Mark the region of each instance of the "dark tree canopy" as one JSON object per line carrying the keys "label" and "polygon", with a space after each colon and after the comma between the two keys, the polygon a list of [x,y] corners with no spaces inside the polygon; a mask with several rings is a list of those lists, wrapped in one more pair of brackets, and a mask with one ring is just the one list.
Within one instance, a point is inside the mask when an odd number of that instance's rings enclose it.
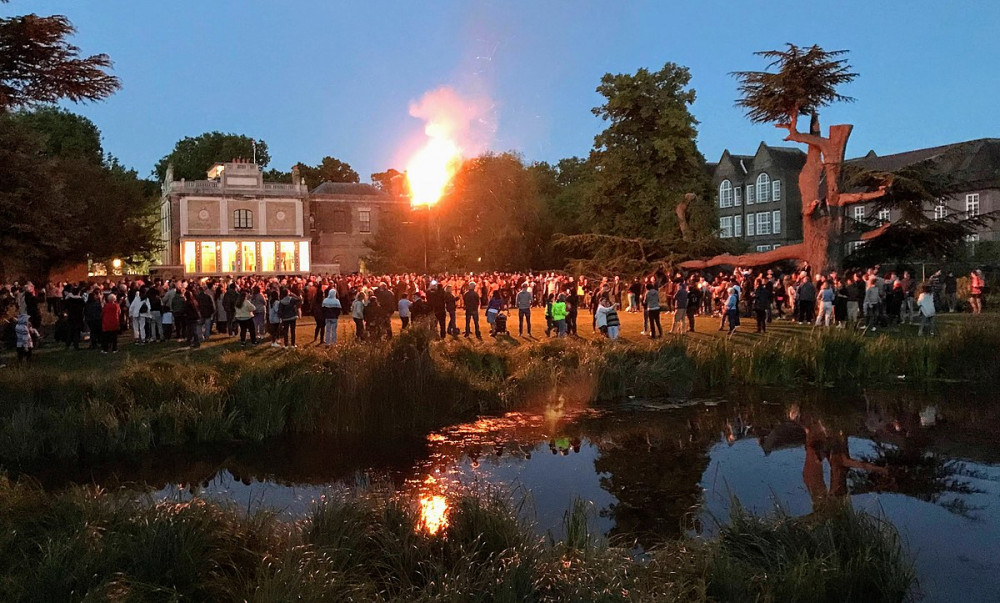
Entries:
{"label": "dark tree canopy", "polygon": [[761,51],[754,54],[771,60],[767,67],[768,71],[740,71],[733,74],[740,82],[739,89],[741,96],[736,105],[744,109],[749,120],[756,123],[771,123],[794,119],[799,115],[813,115],[820,108],[836,101],[850,102],[854,100],[837,92],[838,87],[854,80],[857,76],[843,57],[847,50],[826,51],[816,45],[806,48],[787,43],[786,49]]}
{"label": "dark tree canopy", "polygon": [[[594,171],[594,188],[587,202],[590,229],[601,233],[628,237],[665,238],[679,236],[679,224],[674,210],[688,192],[693,192],[706,199],[710,181],[703,157],[696,146],[697,122],[688,108],[695,101],[695,91],[689,88],[690,74],[686,68],[668,62],[656,73],[641,68],[634,74],[605,74],[597,91],[607,100],[594,113],[609,124],[596,138],[590,160]],[[705,214],[704,221],[696,216],[695,223],[711,223],[711,206],[692,208],[694,214]]]}
{"label": "dark tree canopy", "polygon": [[311,166],[301,163],[297,164],[300,177],[304,179],[308,188],[312,190],[324,182],[337,182],[356,183],[360,181],[358,173],[347,163],[330,156],[325,156],[317,166]]}
{"label": "dark tree canopy", "polygon": [[39,103],[51,103],[65,98],[75,102],[100,100],[109,96],[120,88],[119,80],[105,71],[113,64],[105,53],[81,58],[78,48],[66,40],[76,31],[66,17],[59,15],[43,17],[32,14],[0,19],[0,113]]}
{"label": "dark tree canopy", "polygon": [[85,117],[56,107],[44,107],[33,110],[13,113],[14,119],[43,136],[44,154],[55,157],[86,159],[98,165],[104,160],[100,131],[94,123]]}
{"label": "dark tree canopy", "polygon": [[402,178],[404,174],[393,168],[389,168],[388,170],[371,174],[370,179],[375,187],[384,192],[391,194],[402,194],[401,187],[405,184]]}
{"label": "dark tree canopy", "polygon": [[[156,164],[154,172],[158,181],[163,181],[168,164],[174,164],[174,178],[192,180],[205,179],[208,169],[216,163],[231,161],[238,158],[250,160],[254,157],[254,139],[244,135],[214,131],[194,137],[187,137],[177,142],[173,150]],[[270,161],[266,142],[258,139],[256,143],[256,163],[262,168],[266,167]]]}

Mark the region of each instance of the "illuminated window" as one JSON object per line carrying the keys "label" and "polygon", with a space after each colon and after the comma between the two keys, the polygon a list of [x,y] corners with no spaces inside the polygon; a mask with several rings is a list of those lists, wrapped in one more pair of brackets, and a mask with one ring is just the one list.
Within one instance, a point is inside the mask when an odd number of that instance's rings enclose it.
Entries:
{"label": "illuminated window", "polygon": [[359,213],[359,233],[371,233],[370,222],[371,218],[371,214],[370,210],[360,210]]}
{"label": "illuminated window", "polygon": [[237,254],[237,243],[233,241],[223,241],[221,245],[222,271],[225,272],[235,272],[239,270]]}
{"label": "illuminated window", "polygon": [[948,214],[947,206],[943,204],[940,204],[935,207],[934,214],[934,220],[942,220],[946,218]]}
{"label": "illuminated window", "polygon": [[260,242],[261,270],[264,272],[275,272],[275,242]]}
{"label": "illuminated window", "polygon": [[193,273],[197,272],[196,255],[196,249],[194,241],[185,241],[183,244],[183,257],[184,269],[186,273]]}
{"label": "illuminated window", "polygon": [[865,206],[855,206],[853,209],[853,216],[854,220],[859,221],[864,221],[865,217]]}
{"label": "illuminated window", "polygon": [[890,210],[886,208],[878,211],[877,217],[880,222],[890,222]]}
{"label": "illuminated window", "polygon": [[253,229],[253,212],[248,209],[238,209],[234,211],[234,219],[233,221],[235,229]]}
{"label": "illuminated window", "polygon": [[295,250],[296,244],[293,242],[280,242],[278,257],[279,271],[284,272],[293,272],[296,270],[295,265]]}
{"label": "illuminated window", "polygon": [[210,273],[217,272],[218,270],[217,263],[216,242],[201,242],[201,272]]}
{"label": "illuminated window", "polygon": [[720,208],[725,208],[732,207],[733,203],[733,187],[730,180],[726,179],[721,182],[719,189],[719,204]]}
{"label": "illuminated window", "polygon": [[299,270],[305,272],[310,270],[310,266],[309,243],[304,241],[299,243]]}
{"label": "illuminated window", "polygon": [[242,271],[247,272],[254,272],[257,270],[256,255],[256,242],[242,242],[242,254],[241,258],[242,262]]}

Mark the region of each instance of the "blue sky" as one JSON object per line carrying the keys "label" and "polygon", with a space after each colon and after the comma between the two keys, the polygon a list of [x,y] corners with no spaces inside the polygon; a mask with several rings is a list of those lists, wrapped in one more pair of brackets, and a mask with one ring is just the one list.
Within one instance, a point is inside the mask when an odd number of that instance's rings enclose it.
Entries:
{"label": "blue sky", "polygon": [[658,69],[668,60],[690,68],[698,99],[692,109],[699,122],[699,146],[709,161],[716,161],[724,148],[743,153],[753,152],[761,140],[782,145],[774,127],[751,125],[733,105],[737,88],[730,71],[763,67],[753,51],[780,47],[786,42],[851,50],[849,58],[860,77],[843,91],[858,101],[828,108],[821,116],[824,123],[852,123],[856,126],[847,154],[860,155],[872,147],[881,154],[1000,134],[999,2],[993,0],[741,1],[494,1],[178,0],[157,3],[148,0],[16,0],[0,6],[0,15],[65,13],[79,30],[74,42],[86,53],[105,52],[111,56],[124,88],[105,102],[74,106],[102,129],[105,149],[146,175],[179,138],[212,130],[242,133],[268,141],[274,167],[286,169],[296,161],[315,163],[326,154],[350,162],[366,182],[371,172],[404,165],[406,145],[422,132],[423,123],[408,114],[408,104],[440,86],[452,86],[461,94],[490,100],[491,150],[516,150],[531,162],[587,154],[602,123],[589,110],[601,102],[594,90],[603,73]]}

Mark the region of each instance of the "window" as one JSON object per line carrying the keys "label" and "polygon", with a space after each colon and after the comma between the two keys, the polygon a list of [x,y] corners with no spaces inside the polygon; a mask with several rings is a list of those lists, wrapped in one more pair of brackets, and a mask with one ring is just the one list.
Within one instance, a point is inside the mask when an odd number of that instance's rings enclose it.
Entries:
{"label": "window", "polygon": [[333,211],[333,233],[347,233],[347,214],[346,210],[341,209]]}
{"label": "window", "polygon": [[275,242],[260,242],[261,270],[264,272],[275,272]]}
{"label": "window", "polygon": [[738,186],[734,188],[734,206],[742,206],[742,186]]}
{"label": "window", "polygon": [[279,242],[278,261],[278,270],[286,273],[295,271],[295,250],[296,246],[295,242]]}
{"label": "window", "polygon": [[776,210],[771,212],[772,227],[772,234],[780,234],[781,230],[781,215],[780,210]]}
{"label": "window", "polygon": [[732,219],[731,215],[726,217],[720,217],[720,238],[732,238]]}
{"label": "window", "polygon": [[847,244],[847,253],[849,254],[853,253],[858,249],[864,245],[864,241],[852,241]]}
{"label": "window", "polygon": [[746,205],[754,204],[755,200],[755,190],[753,185],[746,185]]}
{"label": "window", "polygon": [[235,241],[223,241],[221,244],[222,272],[235,272],[239,270],[237,255],[237,245]]}
{"label": "window", "polygon": [[253,212],[248,209],[236,209],[234,213],[233,225],[234,229],[253,229]]}
{"label": "window", "polygon": [[966,195],[966,211],[967,217],[974,217],[980,215],[980,195],[976,193]]}
{"label": "window", "polygon": [[742,219],[742,215],[733,215],[734,235],[736,237],[743,237]]}
{"label": "window", "polygon": [[256,253],[256,242],[243,242],[241,245],[241,257],[242,271],[247,272],[254,272],[257,270]]}
{"label": "window", "polygon": [[979,234],[970,234],[965,237],[965,241],[968,243],[973,244],[979,242],[980,238]]}
{"label": "window", "polygon": [[725,208],[732,207],[733,203],[733,187],[730,180],[727,179],[722,181],[719,188],[719,204],[720,208]]}
{"label": "window", "polygon": [[359,233],[370,233],[371,231],[370,227],[371,223],[371,214],[370,210],[360,210],[359,213]]}
{"label": "window", "polygon": [[890,221],[890,210],[887,208],[878,211],[877,218],[881,222],[885,223]]}
{"label": "window", "polygon": [[183,244],[183,257],[184,269],[186,273],[193,273],[197,272],[196,259],[197,261],[195,243],[192,241],[185,241]]}
{"label": "window", "polygon": [[762,173],[757,177],[756,192],[756,201],[759,203],[769,202],[770,198],[770,179],[767,173]]}
{"label": "window", "polygon": [[201,242],[201,272],[208,273],[213,273],[218,271],[217,264],[216,242]]}
{"label": "window", "polygon": [[853,207],[853,216],[854,220],[861,222],[865,220],[865,206],[861,205]]}
{"label": "window", "polygon": [[936,206],[934,210],[934,219],[939,221],[945,219],[948,214],[948,210],[947,206],[942,203]]}
{"label": "window", "polygon": [[304,272],[309,271],[310,267],[309,243],[305,241],[299,242],[299,257],[300,271]]}
{"label": "window", "polygon": [[746,217],[746,237],[755,236],[755,215],[752,213],[748,213]]}
{"label": "window", "polygon": [[773,180],[772,183],[772,201],[781,201],[781,180]]}
{"label": "window", "polygon": [[770,245],[757,245],[756,248],[756,252],[764,252],[772,250],[772,246]]}
{"label": "window", "polygon": [[758,235],[766,235],[771,234],[771,221],[770,212],[759,212],[756,216],[756,226]]}

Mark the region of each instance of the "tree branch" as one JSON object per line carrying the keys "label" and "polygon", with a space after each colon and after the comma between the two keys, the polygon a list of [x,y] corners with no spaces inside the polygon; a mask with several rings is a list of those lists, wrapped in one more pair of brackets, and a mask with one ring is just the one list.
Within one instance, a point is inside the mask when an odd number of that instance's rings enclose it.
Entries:
{"label": "tree branch", "polygon": [[723,265],[740,266],[760,266],[783,260],[802,259],[806,250],[803,244],[798,244],[780,247],[766,252],[739,255],[723,254],[704,260],[691,260],[680,263],[680,267],[687,269],[705,269],[710,267]]}
{"label": "tree branch", "polygon": [[874,239],[884,234],[887,229],[892,225],[887,222],[876,228],[869,231],[865,232],[860,235],[860,240],[865,241],[869,241]]}
{"label": "tree branch", "polygon": [[842,193],[838,196],[837,205],[842,206],[878,199],[884,196],[887,192],[893,181],[892,177],[889,177],[874,191],[859,193]]}

